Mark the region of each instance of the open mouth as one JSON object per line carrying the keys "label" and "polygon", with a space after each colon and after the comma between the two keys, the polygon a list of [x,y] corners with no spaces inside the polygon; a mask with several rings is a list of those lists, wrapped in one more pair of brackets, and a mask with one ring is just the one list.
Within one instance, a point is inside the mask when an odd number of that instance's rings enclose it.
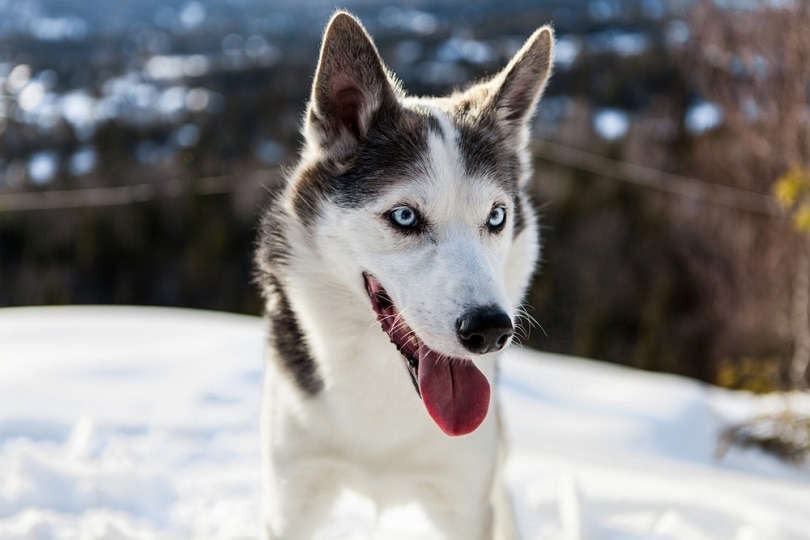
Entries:
{"label": "open mouth", "polygon": [[411,328],[379,281],[369,274],[364,273],[365,285],[378,321],[386,334],[401,354],[413,383],[429,414],[443,432],[452,436],[465,435],[478,428],[487,415],[490,399],[490,385],[486,378],[471,360],[446,356],[429,348]]}

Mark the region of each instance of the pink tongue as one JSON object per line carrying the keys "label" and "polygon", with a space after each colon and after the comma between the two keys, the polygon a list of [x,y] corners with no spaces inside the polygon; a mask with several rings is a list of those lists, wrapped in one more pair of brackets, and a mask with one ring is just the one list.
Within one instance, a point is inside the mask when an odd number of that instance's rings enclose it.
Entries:
{"label": "pink tongue", "polygon": [[490,401],[490,386],[486,378],[474,365],[471,361],[447,359],[424,346],[419,354],[418,384],[421,395],[428,412],[443,432],[451,436],[465,435],[475,430],[483,421],[487,414]]}

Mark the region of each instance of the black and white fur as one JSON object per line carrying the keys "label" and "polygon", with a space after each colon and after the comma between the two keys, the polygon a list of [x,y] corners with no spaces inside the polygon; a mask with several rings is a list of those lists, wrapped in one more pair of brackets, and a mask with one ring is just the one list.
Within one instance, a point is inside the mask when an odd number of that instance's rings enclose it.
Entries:
{"label": "black and white fur", "polygon": [[269,325],[263,396],[262,431],[264,478],[263,531],[267,539],[311,539],[344,487],[367,495],[380,507],[419,502],[441,538],[466,540],[516,537],[509,500],[497,478],[504,455],[497,404],[493,398],[485,418],[468,435],[448,436],[431,417],[422,401],[413,352],[409,366],[406,343],[393,344],[396,327],[380,328],[387,315],[396,311],[396,324],[404,323],[414,346],[458,367],[470,362],[493,384],[497,354],[510,340],[517,311],[533,271],[539,249],[536,219],[524,190],[531,176],[527,125],[551,72],[553,35],[549,26],[538,29],[500,74],[445,98],[408,97],[385,67],[369,35],[355,18],[343,12],[335,14],[326,30],[304,125],[305,145],[285,187],[268,208],[261,224],[257,264]]}

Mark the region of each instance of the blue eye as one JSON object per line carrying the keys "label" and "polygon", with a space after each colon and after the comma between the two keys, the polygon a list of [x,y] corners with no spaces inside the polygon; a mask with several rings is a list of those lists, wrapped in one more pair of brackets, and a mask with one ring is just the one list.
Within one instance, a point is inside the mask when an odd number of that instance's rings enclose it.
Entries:
{"label": "blue eye", "polygon": [[489,217],[488,224],[489,228],[495,230],[502,228],[506,221],[506,208],[503,206],[496,206],[491,212]]}
{"label": "blue eye", "polygon": [[418,221],[416,211],[408,206],[399,206],[392,210],[389,215],[391,221],[397,226],[401,228],[412,228],[416,226]]}

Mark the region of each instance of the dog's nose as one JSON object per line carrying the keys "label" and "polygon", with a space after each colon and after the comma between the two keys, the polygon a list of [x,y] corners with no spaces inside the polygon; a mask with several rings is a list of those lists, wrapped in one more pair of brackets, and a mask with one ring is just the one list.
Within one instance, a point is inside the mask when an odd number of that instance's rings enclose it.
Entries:
{"label": "dog's nose", "polygon": [[486,306],[472,309],[461,316],[456,322],[457,334],[463,346],[472,353],[483,354],[500,350],[506,345],[513,333],[513,327],[510,317],[497,306]]}

